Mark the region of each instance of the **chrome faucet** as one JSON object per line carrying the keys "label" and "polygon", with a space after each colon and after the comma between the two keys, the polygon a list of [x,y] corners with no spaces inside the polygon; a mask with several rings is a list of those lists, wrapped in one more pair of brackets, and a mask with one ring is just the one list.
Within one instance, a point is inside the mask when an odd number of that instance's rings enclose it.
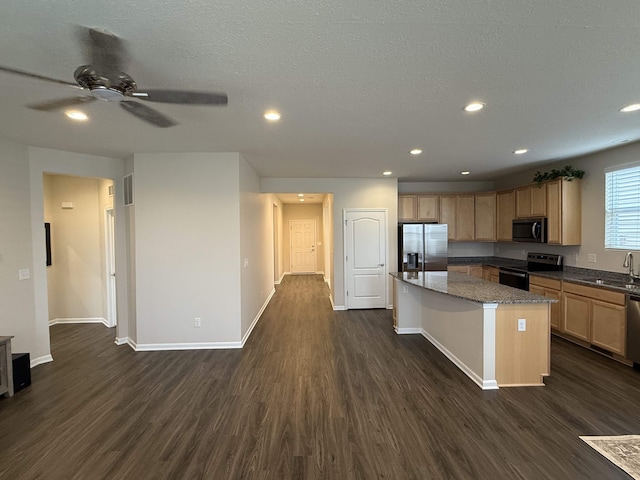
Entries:
{"label": "chrome faucet", "polygon": [[629,275],[630,281],[632,282],[636,279],[640,279],[640,275],[639,277],[634,271],[633,253],[629,252],[625,255],[625,259],[623,263],[623,267],[629,269],[628,273]]}

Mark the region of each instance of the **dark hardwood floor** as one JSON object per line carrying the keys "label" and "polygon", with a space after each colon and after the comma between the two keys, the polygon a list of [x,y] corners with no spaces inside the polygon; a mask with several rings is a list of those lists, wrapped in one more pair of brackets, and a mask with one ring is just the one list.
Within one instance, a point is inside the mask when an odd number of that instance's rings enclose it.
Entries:
{"label": "dark hardwood floor", "polygon": [[325,285],[319,276],[289,276],[283,281],[243,350],[139,352],[113,344],[114,331],[99,325],[58,325],[51,328],[53,362],[32,369],[32,386],[0,402],[0,479],[389,479],[629,479],[627,475],[581,442],[579,435],[640,434],[640,372],[559,339],[552,342],[552,374],[545,387],[517,388],[483,392],[420,335],[398,336],[392,330],[391,312],[382,310],[332,312]]}

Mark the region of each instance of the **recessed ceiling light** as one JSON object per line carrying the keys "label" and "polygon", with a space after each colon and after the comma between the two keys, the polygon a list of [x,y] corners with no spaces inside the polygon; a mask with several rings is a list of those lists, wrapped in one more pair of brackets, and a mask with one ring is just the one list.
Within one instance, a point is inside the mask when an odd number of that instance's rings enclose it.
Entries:
{"label": "recessed ceiling light", "polygon": [[468,175],[471,173],[468,171],[461,171],[460,174],[463,175]]}
{"label": "recessed ceiling light", "polygon": [[264,113],[264,118],[268,120],[269,121],[277,121],[281,119],[281,115],[279,112],[275,111],[268,111]]}
{"label": "recessed ceiling light", "polygon": [[304,194],[303,193],[299,193],[298,196],[299,197],[304,197]]}
{"label": "recessed ceiling light", "polygon": [[390,171],[386,171],[382,173],[384,174],[382,175],[388,176],[392,174],[392,172]]}
{"label": "recessed ceiling light", "polygon": [[472,102],[464,107],[464,110],[468,112],[475,112],[481,110],[485,107],[485,104],[480,102]]}
{"label": "recessed ceiling light", "polygon": [[422,150],[418,148],[411,149],[409,153],[412,155],[418,155],[422,153]]}
{"label": "recessed ceiling light", "polygon": [[637,104],[631,104],[621,108],[619,111],[624,113],[631,112],[635,111],[640,110],[640,104],[636,103]]}
{"label": "recessed ceiling light", "polygon": [[88,116],[82,112],[75,110],[70,110],[65,112],[65,115],[69,118],[78,121],[86,121],[88,118]]}
{"label": "recessed ceiling light", "polygon": [[517,155],[521,155],[527,153],[528,151],[528,149],[518,149],[513,152],[513,153]]}
{"label": "recessed ceiling light", "polygon": [[299,200],[300,202],[304,202],[306,200],[304,198],[300,198]]}

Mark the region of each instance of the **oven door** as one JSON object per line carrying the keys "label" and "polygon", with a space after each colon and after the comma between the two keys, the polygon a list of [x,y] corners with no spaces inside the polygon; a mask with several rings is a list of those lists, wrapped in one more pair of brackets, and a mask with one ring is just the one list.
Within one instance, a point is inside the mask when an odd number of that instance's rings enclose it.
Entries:
{"label": "oven door", "polygon": [[503,268],[499,268],[499,283],[501,284],[528,291],[529,287],[529,274],[525,272],[517,271]]}

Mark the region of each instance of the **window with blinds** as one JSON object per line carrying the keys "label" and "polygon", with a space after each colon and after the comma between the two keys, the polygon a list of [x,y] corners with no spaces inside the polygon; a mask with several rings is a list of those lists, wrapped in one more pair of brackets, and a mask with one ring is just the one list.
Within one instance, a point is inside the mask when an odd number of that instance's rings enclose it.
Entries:
{"label": "window with blinds", "polygon": [[640,164],[634,164],[605,170],[605,248],[632,250],[640,250]]}

